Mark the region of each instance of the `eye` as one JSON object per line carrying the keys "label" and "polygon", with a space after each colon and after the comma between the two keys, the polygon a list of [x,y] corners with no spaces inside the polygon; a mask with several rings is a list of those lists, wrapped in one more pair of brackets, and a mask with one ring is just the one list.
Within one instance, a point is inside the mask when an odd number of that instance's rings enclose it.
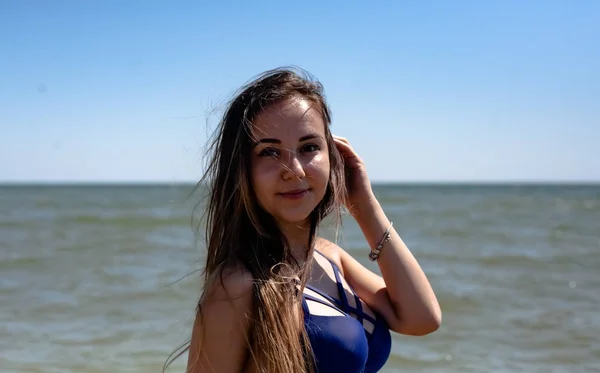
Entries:
{"label": "eye", "polygon": [[274,157],[279,156],[279,150],[275,148],[269,147],[271,148],[265,148],[259,152],[258,156],[261,157],[276,156]]}
{"label": "eye", "polygon": [[320,148],[318,145],[314,144],[307,144],[303,146],[302,145],[301,151],[304,152],[309,153],[314,152],[320,150]]}

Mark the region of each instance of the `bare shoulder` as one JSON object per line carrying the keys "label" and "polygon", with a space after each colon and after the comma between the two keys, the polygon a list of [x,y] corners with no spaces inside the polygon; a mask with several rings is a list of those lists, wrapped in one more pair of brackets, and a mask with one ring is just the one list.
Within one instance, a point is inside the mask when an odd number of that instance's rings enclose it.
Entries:
{"label": "bare shoulder", "polygon": [[216,301],[232,300],[236,300],[243,302],[248,302],[252,289],[254,283],[254,279],[251,273],[246,270],[241,266],[225,268],[208,283],[205,288],[205,295],[202,307]]}
{"label": "bare shoulder", "polygon": [[248,341],[251,324],[253,300],[252,291],[254,280],[250,273],[240,268],[229,268],[224,270],[205,286],[205,295],[200,304],[200,311],[197,315],[193,327],[188,360],[188,371],[195,373],[219,371],[234,372],[243,370],[248,351]]}
{"label": "bare shoulder", "polygon": [[318,250],[330,260],[335,263],[344,276],[343,261],[345,256],[349,255],[344,249],[335,243],[331,241],[324,238],[318,238],[317,242]]}
{"label": "bare shoulder", "polygon": [[332,261],[336,264],[344,277],[352,287],[356,290],[360,297],[371,303],[375,293],[380,292],[381,289],[385,288],[385,284],[382,277],[367,268],[340,246],[328,240],[320,238],[318,242],[319,250]]}

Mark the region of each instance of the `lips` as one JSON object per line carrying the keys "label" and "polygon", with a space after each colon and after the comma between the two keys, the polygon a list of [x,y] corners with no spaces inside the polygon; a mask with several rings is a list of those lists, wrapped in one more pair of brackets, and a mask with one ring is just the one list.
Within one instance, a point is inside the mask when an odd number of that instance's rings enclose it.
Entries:
{"label": "lips", "polygon": [[285,198],[294,199],[296,199],[304,197],[309,191],[309,189],[296,189],[294,190],[287,191],[285,192],[279,193],[279,195]]}

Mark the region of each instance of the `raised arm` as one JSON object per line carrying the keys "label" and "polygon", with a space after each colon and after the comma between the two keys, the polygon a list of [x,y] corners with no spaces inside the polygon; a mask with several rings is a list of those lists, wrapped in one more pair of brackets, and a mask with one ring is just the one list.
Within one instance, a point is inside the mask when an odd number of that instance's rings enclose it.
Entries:
{"label": "raised arm", "polygon": [[[399,333],[409,335],[425,335],[438,329],[441,323],[441,310],[433,290],[426,276],[415,258],[395,230],[391,228],[389,241],[385,242],[377,261],[383,278],[370,271],[344,251],[340,249],[340,261],[346,277],[350,285],[354,287],[357,293],[364,301],[382,314],[392,329]],[[357,221],[370,247],[375,248],[383,236],[390,223],[381,207],[376,200],[371,200],[371,205],[355,212]]]}
{"label": "raised arm", "polygon": [[[426,276],[415,258],[394,228],[390,230],[390,240],[385,242],[377,261],[382,277],[370,271],[339,247],[338,251],[341,265],[347,280],[361,298],[384,317],[392,330],[406,335],[422,335],[430,333],[438,329],[441,323],[441,310],[433,290]],[[354,151],[346,139],[335,137],[336,144],[344,157],[348,173],[349,210],[359,225],[371,249],[375,249],[380,242],[391,223],[373,193],[363,162]]]}

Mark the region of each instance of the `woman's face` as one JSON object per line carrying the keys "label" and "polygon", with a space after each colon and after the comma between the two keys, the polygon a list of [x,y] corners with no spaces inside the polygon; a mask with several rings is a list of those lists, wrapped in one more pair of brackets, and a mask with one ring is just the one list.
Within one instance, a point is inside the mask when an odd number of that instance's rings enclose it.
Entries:
{"label": "woman's face", "polygon": [[305,223],[310,214],[324,197],[329,180],[330,168],[329,156],[325,134],[325,123],[311,101],[301,98],[295,98],[274,105],[264,110],[256,119],[253,127],[254,145],[252,150],[251,173],[253,186],[259,203],[264,210],[271,214],[281,223]]}

